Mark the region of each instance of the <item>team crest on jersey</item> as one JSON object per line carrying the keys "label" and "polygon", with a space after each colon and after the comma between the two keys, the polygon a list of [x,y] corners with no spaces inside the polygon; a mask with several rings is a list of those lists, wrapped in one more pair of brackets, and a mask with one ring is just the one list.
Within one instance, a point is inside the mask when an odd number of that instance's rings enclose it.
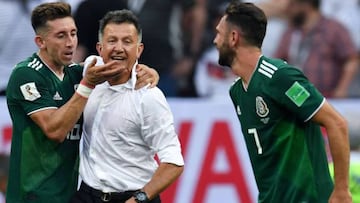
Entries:
{"label": "team crest on jersey", "polygon": [[262,117],[262,118],[267,116],[269,112],[269,110],[267,106],[267,105],[264,100],[261,96],[257,96],[256,99],[256,112],[258,116]]}

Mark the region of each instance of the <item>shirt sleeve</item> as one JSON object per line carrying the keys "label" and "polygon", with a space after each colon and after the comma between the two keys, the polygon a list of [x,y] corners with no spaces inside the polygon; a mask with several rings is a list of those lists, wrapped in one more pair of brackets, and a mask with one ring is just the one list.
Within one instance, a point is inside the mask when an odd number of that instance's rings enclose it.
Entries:
{"label": "shirt sleeve", "polygon": [[156,87],[155,88],[147,89],[143,91],[147,91],[144,96],[142,100],[141,106],[142,110],[142,124],[141,128],[143,137],[145,141],[157,154],[160,162],[165,163],[171,163],[180,166],[184,165],[184,161],[181,152],[181,148],[179,140],[176,132],[175,132],[173,116],[165,97],[161,91],[161,90]]}
{"label": "shirt sleeve", "polygon": [[23,108],[25,112],[29,115],[33,113],[42,109],[50,109],[52,108],[56,110],[57,106],[49,92],[49,83],[46,82],[46,79],[37,72],[32,69],[28,68],[17,68],[13,73],[10,79],[8,84],[9,88],[8,98],[12,98],[10,100],[14,101]]}
{"label": "shirt sleeve", "polygon": [[296,115],[300,120],[307,121],[311,119],[316,112],[320,109],[323,104],[325,100],[321,94],[308,80],[301,71],[293,67],[287,66],[289,67],[282,68],[276,71],[266,88],[264,88],[267,95],[273,99],[282,106],[288,110]]}

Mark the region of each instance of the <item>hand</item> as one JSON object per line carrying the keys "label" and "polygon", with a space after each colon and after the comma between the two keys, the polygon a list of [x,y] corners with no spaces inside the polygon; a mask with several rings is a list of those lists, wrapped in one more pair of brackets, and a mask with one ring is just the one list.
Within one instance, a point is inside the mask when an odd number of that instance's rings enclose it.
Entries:
{"label": "hand", "polygon": [[143,64],[138,64],[136,67],[137,76],[137,80],[135,89],[139,89],[149,84],[151,88],[156,86],[158,84],[159,80],[159,76],[156,70],[153,69]]}
{"label": "hand", "polygon": [[337,191],[335,188],[331,195],[329,201],[329,203],[352,203],[352,199],[351,194],[349,190],[340,190],[338,189]]}
{"label": "hand", "polygon": [[102,83],[105,81],[118,76],[125,70],[126,70],[126,67],[119,62],[117,61],[112,61],[108,63],[99,65],[96,65],[97,60],[95,57],[90,64],[87,67],[84,77],[85,81],[90,85],[94,85]]}

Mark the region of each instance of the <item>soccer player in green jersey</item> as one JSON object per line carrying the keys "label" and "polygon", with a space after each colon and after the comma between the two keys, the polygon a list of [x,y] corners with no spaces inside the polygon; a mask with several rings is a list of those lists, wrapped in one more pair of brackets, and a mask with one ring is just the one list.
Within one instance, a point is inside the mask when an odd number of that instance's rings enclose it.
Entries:
{"label": "soccer player in green jersey", "polygon": [[[13,130],[10,161],[10,168],[6,199],[6,203],[66,203],[76,190],[78,171],[78,146],[82,129],[82,122],[80,118],[88,97],[95,85],[114,77],[119,77],[125,68],[116,60],[100,66],[94,66],[95,60],[90,65],[82,79],[83,67],[72,63],[72,58],[77,45],[77,31],[75,23],[71,15],[71,8],[67,3],[42,3],[33,10],[31,20],[35,33],[35,42],[39,48],[38,52],[16,65],[10,77],[6,92],[8,107],[13,125]],[[157,72],[143,65],[140,69],[142,77],[139,85],[152,81],[154,86],[157,82]]]}
{"label": "soccer player in green jersey", "polygon": [[[241,125],[259,191],[258,202],[271,203],[347,203],[352,201],[348,183],[349,161],[349,145],[347,124],[343,117],[338,113],[334,109],[308,80],[301,71],[281,60],[269,58],[261,54],[261,47],[266,30],[267,20],[262,10],[250,3],[241,3],[237,1],[232,1],[227,8],[225,13],[216,28],[217,32],[214,42],[219,51],[219,64],[231,67],[233,72],[240,77],[231,87],[230,94]],[[320,129],[321,125],[327,130],[331,153],[334,163],[335,179],[333,184],[329,173],[323,138]]]}

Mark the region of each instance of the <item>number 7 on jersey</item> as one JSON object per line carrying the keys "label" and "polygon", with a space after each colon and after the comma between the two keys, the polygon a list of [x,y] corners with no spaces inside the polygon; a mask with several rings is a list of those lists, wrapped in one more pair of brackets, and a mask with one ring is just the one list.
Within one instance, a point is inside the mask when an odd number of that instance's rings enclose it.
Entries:
{"label": "number 7 on jersey", "polygon": [[250,128],[249,130],[248,128],[248,133],[251,134],[253,134],[258,151],[258,154],[262,154],[262,146],[261,146],[258,134],[256,128]]}

